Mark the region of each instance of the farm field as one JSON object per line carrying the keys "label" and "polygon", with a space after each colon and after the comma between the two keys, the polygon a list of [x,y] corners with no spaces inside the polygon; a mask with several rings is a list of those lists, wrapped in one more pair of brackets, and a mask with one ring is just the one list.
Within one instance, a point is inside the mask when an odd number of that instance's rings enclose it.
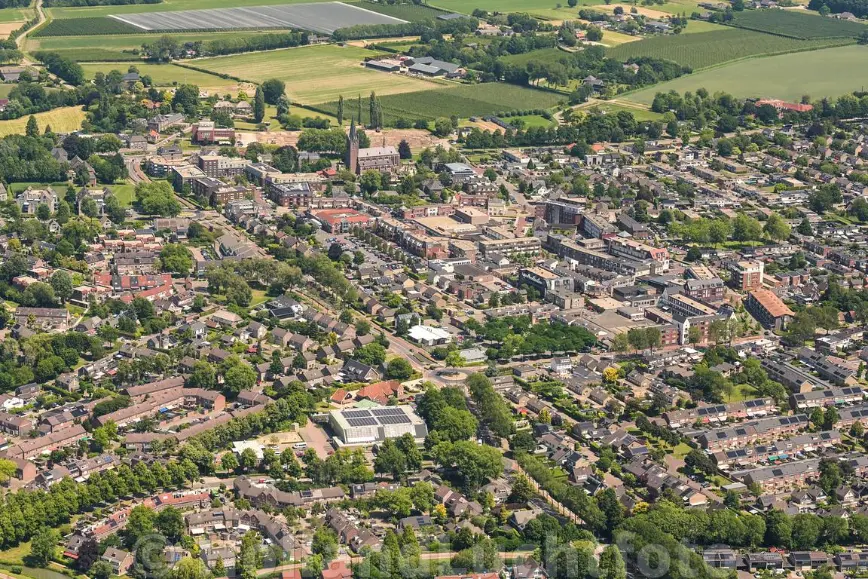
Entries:
{"label": "farm field", "polygon": [[[60,51],[78,49],[92,49],[97,48],[107,50],[121,51],[141,48],[142,44],[153,42],[156,38],[154,34],[144,33],[137,34],[103,35],[96,38],[89,36],[40,37],[32,38],[28,37],[26,41],[26,49],[31,52],[41,50]],[[186,32],[167,35],[181,43],[219,39],[232,39],[240,37],[252,37],[282,32],[279,30],[270,30],[266,32],[245,31],[241,32],[210,32],[206,33]]]}
{"label": "farm field", "polygon": [[336,100],[341,95],[348,99],[361,95],[366,98],[373,91],[380,95],[398,94],[435,88],[440,85],[435,82],[371,70],[360,65],[364,58],[374,56],[374,52],[362,48],[331,45],[322,45],[206,59],[196,61],[195,65],[200,68],[226,74],[254,82],[261,82],[269,78],[278,78],[286,82],[288,93],[292,101],[308,105]]}
{"label": "farm field", "polygon": [[725,91],[737,97],[764,97],[798,101],[802,95],[809,95],[813,98],[838,96],[856,90],[862,90],[868,71],[868,61],[865,57],[865,47],[849,46],[742,61],[686,76],[620,97],[621,100],[650,105],[656,93],[673,90],[680,93],[705,88],[711,93]]}
{"label": "farm field", "polygon": [[[138,72],[143,76],[147,75],[151,77],[155,86],[168,87],[184,84],[193,84],[204,90],[218,92],[222,94],[236,90],[238,83],[232,80],[223,79],[214,75],[193,70],[170,64],[144,64],[137,64]],[[124,63],[86,63],[82,66],[87,77],[92,78],[96,72],[108,73],[113,70],[119,70],[124,73],[128,65]]]}
{"label": "farm field", "polygon": [[270,6],[255,6],[187,11],[153,12],[145,14],[134,14],[114,15],[109,18],[122,21],[144,31],[193,30],[224,30],[241,29],[290,28],[308,30],[330,34],[338,29],[359,25],[399,24],[405,21],[388,15],[340,2],[320,2]]}
{"label": "farm field", "polygon": [[600,43],[608,47],[612,47],[641,40],[641,36],[634,36],[618,32],[608,30],[604,32],[602,42]]}
{"label": "farm field", "polygon": [[0,10],[0,23],[17,22],[25,21],[32,16],[32,10],[27,10],[19,8],[4,8]]}
{"label": "farm field", "polygon": [[[82,121],[85,119],[85,111],[80,107],[63,107],[35,115],[41,132],[49,124],[54,132],[69,132],[80,129]],[[6,136],[12,134],[24,134],[29,117],[25,116],[18,119],[0,121],[0,137]]]}
{"label": "farm field", "polygon": [[709,32],[713,31],[726,30],[726,26],[700,20],[689,20],[688,24],[680,34],[693,34]]}
{"label": "farm field", "polygon": [[[432,120],[453,115],[463,118],[493,114],[530,108],[544,109],[553,107],[566,98],[561,94],[502,83],[486,83],[475,85],[465,85],[384,97],[379,100],[386,124],[400,118],[411,120],[417,119]],[[344,104],[345,119],[358,115],[357,101],[349,98]],[[337,109],[337,102],[333,101],[315,107],[319,110],[334,115]],[[369,119],[366,99],[362,98],[362,122],[367,123]]]}
{"label": "farm field", "polygon": [[142,30],[118,20],[106,17],[94,17],[92,18],[66,19],[55,19],[37,30],[30,36],[34,38],[64,36],[95,36],[125,34],[140,34]]}
{"label": "farm field", "polygon": [[670,60],[695,69],[703,69],[730,61],[750,57],[819,49],[853,42],[849,39],[822,39],[804,40],[779,36],[741,29],[725,28],[704,33],[658,36],[612,48],[607,51],[608,55],[621,60],[643,56],[648,56]]}
{"label": "farm field", "polygon": [[519,66],[523,66],[531,61],[535,61],[550,64],[556,63],[564,59],[569,59],[571,54],[563,50],[556,48],[545,48],[524,53],[504,56],[500,59],[509,64]]}
{"label": "farm field", "polygon": [[372,11],[408,21],[419,21],[433,19],[440,15],[444,14],[444,12],[425,5],[409,4],[392,4],[394,5],[364,1],[358,2],[346,2],[348,4]]}
{"label": "farm field", "polygon": [[735,13],[731,24],[738,27],[763,32],[796,38],[810,39],[823,38],[855,38],[868,28],[864,25],[857,23],[798,12],[779,10],[752,10]]}
{"label": "farm field", "polygon": [[[238,0],[165,0],[159,4],[112,5],[89,7],[69,7],[47,8],[46,12],[53,18],[77,18],[104,17],[114,14],[129,14],[136,13],[225,8],[233,8],[239,5]],[[256,0],[249,5],[270,5],[293,4],[315,2],[329,0]]]}

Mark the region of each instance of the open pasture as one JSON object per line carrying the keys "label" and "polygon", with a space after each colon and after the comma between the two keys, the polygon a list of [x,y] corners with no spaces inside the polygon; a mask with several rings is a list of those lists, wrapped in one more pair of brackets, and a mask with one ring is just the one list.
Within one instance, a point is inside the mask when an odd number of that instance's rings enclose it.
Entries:
{"label": "open pasture", "polygon": [[657,36],[611,48],[606,52],[610,56],[623,61],[644,56],[670,60],[693,69],[702,69],[718,65],[729,61],[758,56],[767,56],[802,51],[814,50],[852,42],[850,39],[825,39],[821,38],[809,40],[790,38],[741,29],[726,28],[703,33]]}
{"label": "open pasture", "polygon": [[380,95],[386,95],[430,89],[440,86],[434,82],[401,75],[375,71],[362,66],[363,58],[376,55],[372,51],[357,47],[329,45],[320,45],[199,60],[195,62],[196,67],[258,83],[270,78],[279,78],[287,84],[287,92],[292,101],[307,105],[332,101],[342,95],[348,100],[360,95],[366,97],[373,91]]}
{"label": "open pasture", "polygon": [[115,19],[145,31],[258,29],[275,28],[288,28],[308,30],[330,34],[338,29],[358,25],[395,24],[404,23],[404,20],[341,2],[322,2],[319,3],[294,4],[278,6],[259,6],[171,12],[155,12],[144,14],[110,15]]}
{"label": "open pasture", "polygon": [[864,80],[868,75],[868,61],[865,57],[865,46],[849,46],[746,60],[685,76],[619,97],[620,100],[650,105],[656,93],[673,90],[679,93],[704,88],[710,92],[727,92],[738,98],[754,97],[777,98],[797,102],[804,94],[814,98],[837,96],[864,88]]}

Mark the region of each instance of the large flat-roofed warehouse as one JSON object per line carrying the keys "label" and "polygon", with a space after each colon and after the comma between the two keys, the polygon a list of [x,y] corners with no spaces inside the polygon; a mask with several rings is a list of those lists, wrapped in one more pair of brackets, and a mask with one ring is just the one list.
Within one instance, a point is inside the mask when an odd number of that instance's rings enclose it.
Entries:
{"label": "large flat-roofed warehouse", "polygon": [[419,442],[423,442],[427,434],[427,428],[424,422],[413,410],[410,406],[395,406],[366,409],[351,409],[332,411],[329,416],[329,423],[341,445],[362,445],[379,443],[389,438],[396,438],[408,433],[412,435]]}

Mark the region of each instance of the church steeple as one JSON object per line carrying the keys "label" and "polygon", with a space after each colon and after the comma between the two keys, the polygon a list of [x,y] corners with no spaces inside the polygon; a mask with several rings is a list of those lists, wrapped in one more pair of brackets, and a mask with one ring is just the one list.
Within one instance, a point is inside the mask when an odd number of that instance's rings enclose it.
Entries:
{"label": "church steeple", "polygon": [[359,138],[356,127],[355,119],[351,119],[351,126],[347,138],[346,169],[355,173],[359,173],[358,164]]}

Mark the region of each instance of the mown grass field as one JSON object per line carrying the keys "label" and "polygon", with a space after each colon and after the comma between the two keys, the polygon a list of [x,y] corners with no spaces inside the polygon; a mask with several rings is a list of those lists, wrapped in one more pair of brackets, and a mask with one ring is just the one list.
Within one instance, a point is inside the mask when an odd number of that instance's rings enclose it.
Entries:
{"label": "mown grass field", "polygon": [[805,40],[772,35],[744,29],[727,28],[703,33],[659,36],[651,37],[637,42],[625,44],[609,49],[606,54],[623,61],[633,57],[647,56],[670,60],[695,69],[702,69],[743,58],[820,49],[843,44],[852,43],[852,39],[819,39]]}
{"label": "mown grass field", "polygon": [[[475,85],[467,85],[382,97],[380,103],[386,124],[401,118],[409,120],[422,119],[430,121],[440,117],[449,117],[453,115],[463,118],[493,114],[532,108],[543,109],[550,108],[565,100],[564,96],[556,93],[502,83],[486,83]],[[357,117],[358,111],[356,99],[348,99],[344,105],[344,118]],[[315,107],[333,116],[337,110],[337,102],[333,101]],[[367,100],[362,98],[362,121],[366,124],[369,120]]]}
{"label": "mown grass field", "polygon": [[825,18],[818,15],[799,12],[780,10],[749,10],[751,11],[735,12],[731,24],[737,27],[795,38],[811,39],[822,38],[855,38],[868,29],[864,24],[831,18]]}
{"label": "mown grass field", "polygon": [[[35,115],[41,132],[49,124],[54,132],[70,132],[80,129],[82,121],[85,119],[85,113],[81,107],[64,107]],[[24,134],[29,117],[25,116],[18,119],[0,121],[0,137],[6,136],[12,134]]]}
{"label": "mown grass field", "polygon": [[631,113],[637,121],[660,121],[664,115],[649,110],[646,106],[630,102],[626,103],[620,102],[592,100],[574,108],[584,112],[588,112],[593,108],[595,114],[597,110],[604,114],[611,115],[623,111]]}
{"label": "mown grass field", "polygon": [[797,101],[804,95],[809,95],[813,98],[832,97],[863,89],[868,73],[868,60],[865,47],[853,45],[842,47],[746,60],[689,75],[620,97],[619,99],[647,105],[651,103],[656,93],[674,90],[679,93],[705,88],[711,93],[723,91],[738,97],[765,97]]}
{"label": "mown grass field", "polygon": [[637,42],[642,39],[640,36],[634,36],[614,31],[606,30],[603,35],[602,44],[608,47],[618,46],[627,43]]}
{"label": "mown grass field", "polygon": [[292,100],[306,105],[332,101],[343,95],[345,99],[353,99],[360,95],[367,97],[373,91],[380,95],[386,95],[425,90],[440,86],[434,82],[367,69],[361,64],[364,58],[375,56],[374,52],[359,47],[328,45],[321,45],[198,60],[194,62],[196,67],[259,83],[270,78],[278,78],[286,82],[287,92]]}
{"label": "mown grass field", "polygon": [[524,53],[504,56],[500,59],[507,63],[518,66],[523,66],[531,61],[535,61],[550,64],[556,63],[564,59],[569,59],[571,54],[563,50],[556,48],[545,48]]}
{"label": "mown grass field", "polygon": [[[155,86],[168,87],[184,84],[193,84],[207,90],[218,90],[228,92],[238,84],[234,81],[223,79],[214,75],[193,70],[170,64],[143,64],[136,64],[141,76],[147,75],[151,77]],[[82,66],[87,77],[92,79],[96,72],[108,73],[115,69],[125,73],[128,65],[124,63],[86,63]]]}

